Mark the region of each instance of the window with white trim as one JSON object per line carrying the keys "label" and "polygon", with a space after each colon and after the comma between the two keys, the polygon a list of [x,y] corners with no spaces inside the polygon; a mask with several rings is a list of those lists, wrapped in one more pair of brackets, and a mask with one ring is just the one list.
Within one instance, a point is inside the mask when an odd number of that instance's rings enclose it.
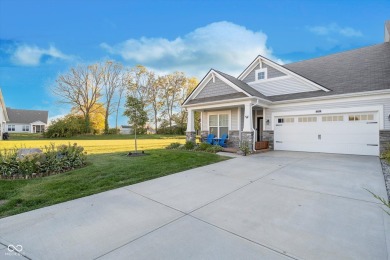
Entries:
{"label": "window with white trim", "polygon": [[30,130],[30,126],[28,125],[23,125],[22,127],[22,131],[27,132],[31,131]]}
{"label": "window with white trim", "polygon": [[263,68],[261,69],[255,70],[255,79],[256,81],[260,81],[266,79],[267,79],[267,68]]}
{"label": "window with white trim", "polygon": [[210,134],[214,134],[217,138],[221,138],[223,134],[228,134],[229,128],[229,114],[215,114],[213,115],[209,115],[209,132]]}
{"label": "window with white trim", "polygon": [[348,118],[349,121],[367,121],[374,120],[374,114],[356,114],[354,115],[349,115]]}
{"label": "window with white trim", "polygon": [[322,122],[329,122],[344,121],[344,117],[341,115],[329,115],[327,116],[322,116]]}
{"label": "window with white trim", "polygon": [[8,125],[8,131],[10,132],[15,131],[15,125]]}
{"label": "window with white trim", "polygon": [[298,122],[303,123],[313,122],[317,122],[317,117],[309,116],[305,117],[298,117]]}

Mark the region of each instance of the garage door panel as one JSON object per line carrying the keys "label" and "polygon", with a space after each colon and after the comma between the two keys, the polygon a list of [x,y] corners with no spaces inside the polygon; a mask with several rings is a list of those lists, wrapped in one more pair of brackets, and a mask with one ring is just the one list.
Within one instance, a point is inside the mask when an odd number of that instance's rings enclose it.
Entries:
{"label": "garage door panel", "polygon": [[[276,123],[274,130],[274,150],[281,150],[302,151],[313,152],[336,153],[349,154],[372,155],[379,156],[379,126],[378,122],[365,120],[357,121],[348,121],[348,114],[337,114],[337,116],[343,116],[343,121],[322,121],[322,116],[310,115],[305,117],[316,117],[315,122],[303,122],[303,120],[298,121],[298,117],[302,118],[306,116],[294,116],[294,120],[281,120],[287,123]],[[377,113],[369,112],[370,114],[374,114],[374,119],[378,118]],[[279,122],[277,117],[276,122]]]}
{"label": "garage door panel", "polygon": [[321,140],[324,144],[329,143],[333,144],[337,143],[346,144],[353,144],[351,143],[363,144],[367,145],[368,144],[377,144],[378,142],[378,135],[368,134],[324,134],[322,135],[321,136]]}

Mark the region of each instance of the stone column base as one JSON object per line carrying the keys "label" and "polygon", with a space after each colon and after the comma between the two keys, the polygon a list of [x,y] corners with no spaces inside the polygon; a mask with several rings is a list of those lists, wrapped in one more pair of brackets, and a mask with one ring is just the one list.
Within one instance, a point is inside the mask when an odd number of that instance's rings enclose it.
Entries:
{"label": "stone column base", "polygon": [[380,154],[387,150],[390,150],[390,130],[381,130],[379,131],[380,141],[379,146],[380,150]]}
{"label": "stone column base", "polygon": [[191,132],[186,132],[186,140],[188,141],[192,141],[190,142],[196,143],[196,132],[194,131],[189,131]]}
{"label": "stone column base", "polygon": [[274,150],[274,131],[270,130],[266,130],[268,131],[263,131],[262,136],[262,140],[264,141],[268,141],[269,143],[269,150]]}
{"label": "stone column base", "polygon": [[250,150],[251,151],[255,150],[253,149],[254,133],[253,131],[246,132],[242,131],[241,134],[241,145],[244,145],[246,143],[247,147],[248,146]]}
{"label": "stone column base", "polygon": [[230,148],[239,148],[240,146],[240,132],[237,130],[230,130],[228,134],[228,141],[227,146]]}
{"label": "stone column base", "polygon": [[209,133],[210,132],[206,130],[202,130],[201,133],[201,141],[204,142],[207,138]]}

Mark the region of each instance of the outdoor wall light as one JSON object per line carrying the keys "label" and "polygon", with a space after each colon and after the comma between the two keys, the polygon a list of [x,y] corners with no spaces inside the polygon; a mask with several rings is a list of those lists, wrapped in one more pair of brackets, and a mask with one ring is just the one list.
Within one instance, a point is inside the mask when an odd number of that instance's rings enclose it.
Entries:
{"label": "outdoor wall light", "polygon": [[270,120],[268,118],[266,121],[266,125],[269,125],[270,124]]}

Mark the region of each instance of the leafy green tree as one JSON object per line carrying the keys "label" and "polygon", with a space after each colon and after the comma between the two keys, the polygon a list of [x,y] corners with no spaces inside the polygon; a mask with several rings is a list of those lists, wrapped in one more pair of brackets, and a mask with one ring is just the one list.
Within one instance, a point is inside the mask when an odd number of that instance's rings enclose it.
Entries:
{"label": "leafy green tree", "polygon": [[58,119],[52,122],[45,132],[43,136],[50,138],[71,137],[77,135],[85,134],[87,131],[84,119],[82,115],[75,115],[71,114],[69,115],[68,115],[63,118]]}
{"label": "leafy green tree", "polygon": [[134,131],[135,137],[135,149],[137,153],[137,136],[136,138],[137,133],[139,133],[143,134],[147,131],[145,126],[148,120],[147,112],[145,111],[145,107],[144,103],[140,100],[134,97],[130,96],[128,96],[125,103],[125,110],[123,114],[123,115],[128,117],[129,119],[129,123],[132,127]]}

